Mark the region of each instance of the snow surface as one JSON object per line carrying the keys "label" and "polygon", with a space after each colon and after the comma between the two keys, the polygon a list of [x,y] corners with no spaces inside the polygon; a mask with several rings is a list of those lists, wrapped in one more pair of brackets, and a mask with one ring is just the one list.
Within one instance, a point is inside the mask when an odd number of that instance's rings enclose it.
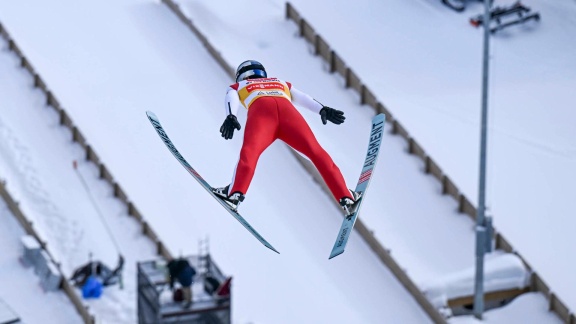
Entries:
{"label": "snow surface", "polygon": [[[504,30],[491,37],[489,106],[488,175],[487,195],[489,211],[494,217],[494,224],[572,310],[576,309],[576,265],[574,261],[576,238],[573,234],[576,223],[570,212],[576,191],[576,131],[574,127],[576,94],[573,90],[576,83],[576,1],[523,0],[524,4],[541,14],[540,22],[533,21]],[[469,1],[465,13],[458,14],[444,6],[439,0],[415,1],[390,0],[386,1],[362,0],[355,1],[331,0],[308,1],[292,0],[297,9],[348,64],[452,179],[471,201],[477,202],[482,38],[482,30],[471,27],[467,20],[483,11],[483,4]],[[494,3],[499,6],[510,5],[514,0],[499,0]]]}
{"label": "snow surface", "polygon": [[[0,245],[1,249],[0,258],[0,303],[4,302],[20,319],[24,323],[42,323],[44,319],[50,319],[55,323],[67,324],[78,323],[81,319],[63,291],[51,292],[45,292],[40,285],[40,280],[32,268],[25,269],[19,258],[22,253],[21,237],[26,234],[9,210],[4,201],[0,198]],[[33,302],[35,307],[30,307]]]}
{"label": "snow surface", "polygon": [[[440,195],[440,185],[433,179],[422,175],[420,162],[405,153],[406,143],[399,137],[387,134],[384,138],[378,167],[374,174],[368,197],[362,208],[362,218],[384,245],[391,248],[394,256],[417,282],[423,282],[449,272],[457,271],[472,265],[474,245],[473,226],[469,219],[457,214],[455,201]],[[197,1],[181,1],[184,10],[211,40],[229,62],[241,62],[244,58],[257,57],[264,63],[270,73],[281,76],[325,104],[344,110],[347,116],[346,123],[341,126],[323,125],[316,114],[303,113],[319,140],[340,167],[350,187],[356,182],[359,168],[365,155],[366,130],[374,113],[371,108],[358,106],[356,97],[350,91],[343,91],[339,80],[323,71],[317,59],[310,55],[303,41],[295,36],[296,31],[293,24],[284,20],[283,7],[262,0],[253,2],[254,6],[260,8],[259,20],[251,23],[252,28],[241,33],[247,34],[245,39],[225,30],[242,30],[242,22],[233,20],[233,12],[239,11],[243,3],[227,4],[229,11],[218,11],[218,7],[225,4],[221,1],[201,2]],[[227,24],[216,24],[212,21],[226,21]],[[436,219],[431,219],[430,214],[439,215]],[[287,55],[291,60],[278,59]],[[436,235],[429,235],[432,230]]]}
{"label": "snow surface", "polygon": [[[484,279],[484,293],[502,291],[512,289],[522,289],[529,286],[530,274],[526,269],[519,257],[509,253],[493,252],[485,256]],[[475,267],[471,267],[458,272],[447,274],[424,284],[423,290],[429,300],[438,308],[447,306],[449,300],[461,297],[474,296],[475,271]]]}
{"label": "snow surface", "polygon": [[[423,289],[440,278],[448,278],[473,266],[474,237],[473,224],[469,219],[457,214],[455,202],[448,198],[439,199],[440,186],[435,180],[422,176],[422,166],[420,162],[402,152],[406,149],[404,141],[389,134],[384,140],[384,170],[376,172],[371,192],[376,191],[381,195],[380,204],[367,200],[361,217],[369,227],[375,229],[377,237],[387,246],[392,248],[393,255]],[[245,3],[229,3],[222,1],[207,1],[179,0],[183,10],[209,39],[229,62],[240,62],[246,58],[259,58],[275,75],[283,75],[301,89],[315,89],[315,93],[331,93],[330,102],[316,97],[326,104],[337,103],[346,111],[348,123],[365,117],[366,110],[358,109],[354,96],[347,93],[342,97],[341,84],[328,74],[318,75],[321,64],[311,62],[307,47],[301,39],[293,37],[298,32],[282,21],[284,6],[277,3],[273,4],[268,1],[251,1],[259,9],[258,20],[250,23],[250,28],[243,28],[243,22],[234,19],[234,13],[241,11]],[[356,153],[337,149],[352,137],[348,132],[329,133],[320,125],[315,123],[317,116],[308,116],[311,126],[326,147],[333,147],[332,155],[339,164],[345,175],[353,175],[355,167],[359,162],[350,159],[361,155],[361,146]],[[525,280],[518,281],[518,274],[525,279],[524,271],[506,279],[509,286],[500,288],[511,289],[525,284]],[[354,142],[362,142],[362,137],[355,137]],[[218,10],[224,6],[230,10]],[[287,56],[291,60],[281,60]],[[307,65],[308,61],[316,65]],[[354,179],[347,179],[349,183]]]}
{"label": "snow surface", "polygon": [[[33,223],[40,236],[47,241],[48,248],[68,278],[77,267],[86,264],[90,256],[113,268],[117,265],[118,253],[123,254],[126,260],[124,271],[124,286],[122,290],[115,286],[106,289],[103,299],[90,300],[86,303],[101,321],[112,322],[136,322],[136,268],[134,263],[138,260],[155,258],[155,245],[141,234],[141,230],[136,221],[128,216],[125,206],[114,198],[110,186],[98,178],[98,171],[95,166],[83,161],[85,153],[79,145],[72,143],[70,132],[59,125],[59,117],[55,111],[46,107],[44,96],[40,90],[34,89],[32,77],[18,66],[19,60],[15,54],[7,50],[7,44],[4,39],[0,39],[0,93],[1,103],[0,130],[0,176],[6,181],[9,192],[18,201],[23,212]],[[73,160],[79,160],[77,171],[73,167]],[[111,229],[112,237],[108,234],[107,225]],[[22,296],[21,303],[26,301],[27,296]],[[59,323],[56,317],[53,323]],[[121,247],[118,252],[116,244]]]}
{"label": "snow surface", "polygon": [[[429,320],[354,232],[345,254],[328,262],[327,257],[340,221],[339,212],[295,161],[284,145],[277,143],[264,153],[242,213],[282,254],[277,256],[262,247],[214,202],[207,201],[207,196],[170,156],[146,120],[144,110],[155,111],[181,152],[198,171],[214,185],[226,184],[230,178],[240,144],[242,132],[236,133],[234,141],[223,142],[217,131],[223,119],[222,102],[225,88],[231,81],[206,53],[197,40],[162,4],[137,1],[101,1],[79,5],[62,0],[49,4],[39,2],[32,4],[0,2],[0,18],[36,67],[116,178],[172,251],[195,252],[198,239],[210,235],[212,254],[222,269],[235,277],[233,314],[235,322],[333,322],[425,322]],[[284,6],[278,1],[253,1],[231,3],[184,1],[184,7],[232,65],[251,57],[261,60],[274,75],[287,79],[325,104],[344,110],[348,118],[343,126],[323,126],[316,115],[303,112],[321,143],[333,156],[349,184],[355,183],[361,162],[372,109],[358,107],[355,94],[342,90],[342,81],[324,72],[321,62],[309,54],[306,44],[295,36],[295,27],[284,19]],[[440,186],[434,179],[422,175],[420,162],[406,154],[404,140],[386,135],[382,155],[361,217],[418,283],[425,283],[441,275],[470,267],[473,263],[474,240],[472,222],[455,211],[457,203],[440,195]],[[545,308],[532,307],[546,302],[540,294],[521,304],[525,314],[547,315]],[[238,6],[256,8],[258,19],[251,20],[248,27],[238,16]],[[307,209],[306,217],[281,204],[296,201]],[[312,23],[333,23],[335,15],[312,18]],[[502,323],[519,314],[502,309],[507,314],[494,323]],[[356,52],[357,61],[368,61],[366,51]],[[238,116],[243,124],[245,114]],[[351,148],[345,154],[343,146]],[[434,131],[444,133],[443,127]]]}
{"label": "snow surface", "polygon": [[[272,323],[327,322],[334,323],[429,322],[428,318],[412,298],[356,234],[352,234],[345,256],[329,261],[328,256],[341,220],[340,211],[321,193],[284,145],[273,145],[262,157],[260,168],[250,192],[250,201],[244,204],[242,211],[258,230],[283,253],[278,255],[263,247],[198,186],[170,155],[146,119],[144,111],[155,111],[180,150],[205,178],[216,184],[228,182],[240,143],[223,141],[217,132],[222,120],[222,95],[229,80],[191,33],[161,4],[124,1],[102,1],[80,6],[60,6],[57,12],[45,15],[54,5],[41,2],[29,7],[16,3],[2,3],[0,18],[41,73],[110,170],[173,253],[196,253],[198,240],[210,235],[211,253],[221,269],[234,276],[233,318],[236,323]],[[18,138],[29,147],[41,146],[34,130],[22,125]],[[306,212],[282,205],[285,196],[306,206]],[[46,42],[48,35],[62,39],[66,43]],[[33,122],[49,119],[49,112],[44,116]],[[48,174],[43,174],[43,183],[48,183]],[[72,169],[69,161],[62,168]],[[363,129],[368,129],[369,123],[364,122]],[[367,132],[361,136],[366,141]]]}

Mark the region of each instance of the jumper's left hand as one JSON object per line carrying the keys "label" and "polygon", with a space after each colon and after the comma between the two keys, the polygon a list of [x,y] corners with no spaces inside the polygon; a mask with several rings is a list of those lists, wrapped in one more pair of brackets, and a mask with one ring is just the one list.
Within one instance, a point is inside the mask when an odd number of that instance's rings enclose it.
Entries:
{"label": "jumper's left hand", "polygon": [[344,112],[325,106],[320,110],[320,112],[321,118],[324,125],[326,125],[328,120],[329,121],[337,125],[343,123],[345,120]]}

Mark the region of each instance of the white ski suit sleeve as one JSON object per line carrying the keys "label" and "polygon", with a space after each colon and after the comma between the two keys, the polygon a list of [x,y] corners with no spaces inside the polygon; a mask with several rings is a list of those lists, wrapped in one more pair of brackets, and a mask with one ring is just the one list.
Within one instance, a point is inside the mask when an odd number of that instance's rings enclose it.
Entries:
{"label": "white ski suit sleeve", "polygon": [[239,108],[241,104],[237,91],[231,88],[230,87],[226,93],[225,100],[225,112],[226,116],[232,114],[236,116]]}
{"label": "white ski suit sleeve", "polygon": [[316,113],[320,113],[318,112],[325,106],[320,103],[307,94],[299,90],[292,86],[290,90],[293,103],[308,109]]}

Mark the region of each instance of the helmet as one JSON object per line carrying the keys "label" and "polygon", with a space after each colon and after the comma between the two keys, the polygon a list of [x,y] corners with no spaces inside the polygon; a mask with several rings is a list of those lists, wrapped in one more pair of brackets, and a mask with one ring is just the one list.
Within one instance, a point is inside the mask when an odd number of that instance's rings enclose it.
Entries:
{"label": "helmet", "polygon": [[248,60],[241,63],[238,67],[236,71],[236,83],[246,79],[251,78],[266,78],[267,74],[264,67],[260,62],[253,60]]}

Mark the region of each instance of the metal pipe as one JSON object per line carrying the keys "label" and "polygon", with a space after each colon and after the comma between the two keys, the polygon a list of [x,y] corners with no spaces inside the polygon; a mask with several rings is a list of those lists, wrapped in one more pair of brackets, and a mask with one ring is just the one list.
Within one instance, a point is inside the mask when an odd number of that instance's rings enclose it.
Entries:
{"label": "metal pipe", "polygon": [[484,34],[483,42],[482,87],[481,127],[480,154],[479,189],[478,207],[476,221],[476,270],[475,283],[474,306],[474,316],[478,319],[482,319],[482,315],[484,310],[484,291],[483,287],[484,275],[484,256],[486,249],[486,240],[491,238],[486,238],[485,215],[486,167],[487,153],[487,128],[488,106],[488,83],[489,61],[490,14],[490,7],[492,0],[484,0],[484,16],[483,20]]}

